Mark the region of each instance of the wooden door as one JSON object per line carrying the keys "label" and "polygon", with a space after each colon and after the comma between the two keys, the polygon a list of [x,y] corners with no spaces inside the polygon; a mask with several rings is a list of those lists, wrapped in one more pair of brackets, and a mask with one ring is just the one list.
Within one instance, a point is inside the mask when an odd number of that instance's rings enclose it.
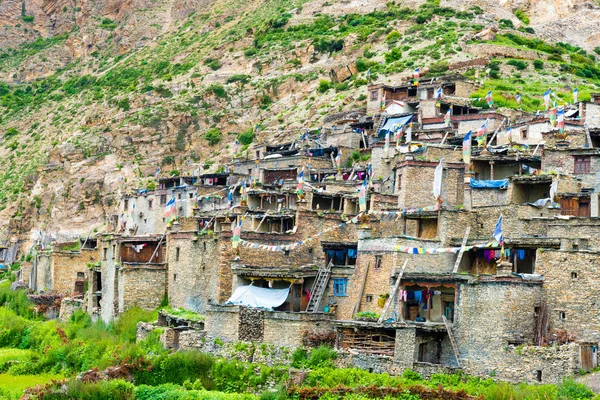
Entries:
{"label": "wooden door", "polygon": [[567,215],[576,216],[578,215],[579,203],[577,198],[561,198],[560,200],[561,212],[562,215]]}
{"label": "wooden door", "polygon": [[581,217],[589,217],[590,215],[590,204],[589,200],[580,200],[579,202],[579,206],[577,215]]}
{"label": "wooden door", "polygon": [[591,370],[595,367],[595,354],[593,345],[589,344],[582,344],[580,348],[581,354],[580,352],[581,362],[581,369],[587,372]]}

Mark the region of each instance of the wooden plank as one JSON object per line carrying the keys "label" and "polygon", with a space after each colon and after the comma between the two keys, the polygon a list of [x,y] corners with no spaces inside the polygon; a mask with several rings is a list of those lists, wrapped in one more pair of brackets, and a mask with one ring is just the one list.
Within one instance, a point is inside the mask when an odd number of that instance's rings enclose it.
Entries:
{"label": "wooden plank", "polygon": [[385,319],[385,317],[391,305],[392,304],[401,282],[403,274],[407,265],[408,261],[408,259],[404,262],[403,266],[390,295],[386,303],[378,321],[378,323],[382,323]]}
{"label": "wooden plank", "polygon": [[504,124],[507,119],[505,117],[499,126],[494,133],[491,139],[487,142],[486,147],[492,143],[495,138],[496,138],[497,134],[501,128]]}
{"label": "wooden plank", "polygon": [[154,258],[159,250],[162,243],[162,242],[166,236],[167,232],[166,230],[165,232],[161,238],[154,252],[150,258],[148,262],[148,264],[151,263]]}
{"label": "wooden plank", "polygon": [[450,132],[448,131],[447,131],[444,136],[440,144],[444,144]]}
{"label": "wooden plank", "polygon": [[458,351],[456,344],[454,340],[451,328],[444,314],[442,314],[442,318],[446,328],[451,344],[452,347],[454,352],[458,367],[460,368],[459,354]]}
{"label": "wooden plank", "polygon": [[364,290],[368,274],[370,268],[371,262],[369,262],[366,269],[361,285],[360,292],[359,296],[354,307],[352,315],[353,317],[358,313],[363,294],[364,294]]}
{"label": "wooden plank", "polygon": [[459,265],[462,259],[466,245],[470,231],[470,227],[467,227],[461,246],[459,253],[452,272],[457,274],[459,266]]}

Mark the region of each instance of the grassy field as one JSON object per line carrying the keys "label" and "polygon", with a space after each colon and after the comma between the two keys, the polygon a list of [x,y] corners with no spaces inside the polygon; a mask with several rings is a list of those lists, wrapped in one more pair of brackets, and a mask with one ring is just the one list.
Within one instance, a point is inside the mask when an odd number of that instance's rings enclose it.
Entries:
{"label": "grassy field", "polygon": [[[63,378],[63,376],[54,374],[23,375],[17,376],[6,374],[0,374],[0,399],[18,399],[26,388],[33,387],[39,384],[45,384],[53,380],[58,380]],[[4,348],[0,351],[4,352]]]}

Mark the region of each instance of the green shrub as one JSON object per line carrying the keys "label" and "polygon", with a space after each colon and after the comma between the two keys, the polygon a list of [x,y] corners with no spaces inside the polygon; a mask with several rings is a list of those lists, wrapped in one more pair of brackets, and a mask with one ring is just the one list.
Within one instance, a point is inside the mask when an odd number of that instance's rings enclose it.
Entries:
{"label": "green shrub", "polygon": [[393,45],[397,43],[400,40],[401,36],[399,32],[395,30],[388,34],[385,40],[389,45]]}
{"label": "green shrub", "polygon": [[114,21],[109,18],[104,18],[101,22],[100,27],[104,29],[108,29],[111,30],[115,29],[117,25]]}
{"label": "green shrub", "polygon": [[330,347],[323,345],[310,351],[310,355],[307,362],[307,366],[310,368],[334,368],[333,360],[337,357],[337,352]]}
{"label": "green shrub", "polygon": [[544,69],[544,65],[543,61],[537,59],[533,61],[533,65],[536,70],[540,70]]}
{"label": "green shrub", "polygon": [[30,15],[23,15],[22,18],[24,22],[29,23],[33,22],[34,20],[34,16]]}
{"label": "green shrub", "polygon": [[222,65],[220,61],[218,59],[214,59],[209,57],[204,62],[204,64],[213,70],[218,70],[221,66]]}
{"label": "green shrub", "polygon": [[227,94],[225,89],[222,85],[214,83],[209,86],[208,86],[207,90],[209,93],[213,93],[217,98],[226,98]]}
{"label": "green shrub", "polygon": [[103,399],[124,400],[134,400],[134,384],[121,380],[101,381],[97,383],[84,383],[74,379],[67,384],[66,391],[67,398],[85,400],[99,400]]}
{"label": "green shrub", "polygon": [[254,133],[252,128],[250,128],[250,129],[241,133],[237,136],[239,143],[243,145],[247,145],[251,144],[254,139]]}
{"label": "green shrub", "polygon": [[317,89],[318,92],[323,93],[327,91],[333,87],[333,85],[331,81],[327,80],[320,80]]}
{"label": "green shrub", "polygon": [[502,29],[513,29],[515,28],[513,23],[511,20],[505,19],[500,19],[499,22],[499,27]]}
{"label": "green shrub", "polygon": [[220,142],[222,138],[222,134],[221,131],[216,128],[211,128],[204,134],[205,138],[208,142],[208,144],[212,146]]}
{"label": "green shrub", "polygon": [[117,102],[117,107],[124,111],[129,111],[130,109],[130,103],[129,98],[125,98],[120,100]]}
{"label": "green shrub", "polygon": [[247,84],[250,80],[252,78],[248,75],[244,74],[236,74],[227,78],[226,83],[237,83],[243,85]]}
{"label": "green shrub", "polygon": [[295,368],[303,368],[306,364],[308,360],[308,355],[307,350],[301,347],[298,347],[292,354],[292,359],[291,366]]}
{"label": "green shrub", "polygon": [[530,21],[530,20],[526,13],[523,11],[519,9],[517,9],[514,11],[514,15],[526,25],[529,25]]}
{"label": "green shrub", "polygon": [[429,73],[436,74],[443,73],[449,70],[449,66],[448,62],[444,61],[439,61],[430,65]]}
{"label": "green shrub", "polygon": [[528,65],[529,64],[525,61],[512,59],[506,62],[507,65],[510,65],[515,67],[519,70],[523,70],[527,69]]}
{"label": "green shrub", "polygon": [[580,400],[585,399],[590,399],[594,397],[594,392],[587,387],[583,384],[576,382],[571,378],[564,380],[558,387],[558,397],[561,399],[576,399]]}
{"label": "green shrub", "polygon": [[17,136],[19,135],[19,131],[15,128],[13,127],[11,127],[7,129],[5,135],[5,140],[15,136]]}

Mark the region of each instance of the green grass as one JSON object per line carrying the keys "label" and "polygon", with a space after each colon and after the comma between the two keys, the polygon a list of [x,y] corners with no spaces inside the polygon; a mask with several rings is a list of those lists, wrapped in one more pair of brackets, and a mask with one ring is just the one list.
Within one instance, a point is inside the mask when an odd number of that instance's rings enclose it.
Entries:
{"label": "green grass", "polygon": [[25,389],[39,385],[44,385],[53,380],[59,380],[65,378],[59,374],[55,374],[41,373],[43,374],[29,375],[21,375],[17,376],[6,374],[0,374],[0,399],[3,395],[11,399],[18,399],[23,393]]}

